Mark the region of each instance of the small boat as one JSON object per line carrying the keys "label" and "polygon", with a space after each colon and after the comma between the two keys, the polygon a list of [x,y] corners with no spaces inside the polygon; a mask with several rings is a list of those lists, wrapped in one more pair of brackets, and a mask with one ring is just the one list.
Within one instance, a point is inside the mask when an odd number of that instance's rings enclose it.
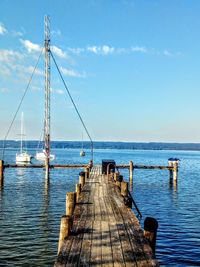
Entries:
{"label": "small boat", "polygon": [[24,124],[23,126],[24,122],[23,113],[22,111],[21,118],[21,135],[20,133],[21,138],[20,153],[17,153],[16,156],[16,163],[30,163],[31,161],[32,156],[29,154],[28,153],[23,147],[23,136],[25,136],[24,133]]}
{"label": "small boat", "polygon": [[80,156],[82,157],[86,155],[86,154],[83,148],[83,133],[82,136],[82,148],[80,152]]}
{"label": "small boat", "polygon": [[[46,154],[44,149],[42,152],[37,152],[35,157],[37,160],[44,161],[46,158]],[[51,154],[50,155],[50,160],[54,160],[55,159],[55,155]]]}
{"label": "small boat", "polygon": [[83,156],[85,156],[85,151],[82,149],[81,149],[80,154],[81,158]]}

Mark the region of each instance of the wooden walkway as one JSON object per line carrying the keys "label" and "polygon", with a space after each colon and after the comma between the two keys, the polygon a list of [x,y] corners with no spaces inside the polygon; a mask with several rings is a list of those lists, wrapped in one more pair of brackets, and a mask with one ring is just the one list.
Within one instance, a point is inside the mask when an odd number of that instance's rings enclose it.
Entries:
{"label": "wooden walkway", "polygon": [[112,266],[116,267],[127,266],[159,266],[158,262],[153,257],[152,251],[147,241],[143,237],[143,232],[136,217],[133,213],[131,209],[126,207],[120,194],[118,187],[111,181],[109,181],[106,175],[101,175],[101,167],[94,167],[91,172],[80,195],[78,203],[77,203],[74,211],[72,232],[64,242],[54,267],[75,266],[103,266],[107,267]]}

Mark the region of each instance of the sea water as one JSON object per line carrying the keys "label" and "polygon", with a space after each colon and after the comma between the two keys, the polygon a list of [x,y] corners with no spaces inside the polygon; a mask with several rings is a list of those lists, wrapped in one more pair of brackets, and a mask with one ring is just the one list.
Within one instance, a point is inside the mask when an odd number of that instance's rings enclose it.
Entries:
{"label": "sea water", "polygon": [[[131,159],[135,164],[158,165],[168,165],[168,158],[177,156],[180,160],[180,164],[177,184],[169,184],[169,172],[166,170],[145,170],[135,169],[133,175],[133,183],[132,194],[134,199],[142,214],[141,225],[143,226],[144,219],[148,216],[156,218],[159,224],[157,236],[156,256],[161,266],[200,266],[200,169],[200,152],[180,151],[153,151],[131,150],[94,150],[94,160],[95,164],[101,164],[101,159],[111,159],[115,160],[117,164],[128,164]],[[51,170],[50,179],[50,183],[45,179],[45,175],[43,169],[5,169],[4,186],[0,192],[0,266],[53,266],[54,262],[56,258],[59,234],[60,220],[65,211],[66,192],[75,191],[75,185],[78,181],[80,169],[55,170]],[[86,157],[80,157],[78,149],[59,149],[51,151],[56,155],[55,163],[65,164],[88,163],[90,159],[90,151],[86,151]],[[8,149],[5,155],[5,162],[14,163],[15,159],[16,150]],[[122,170],[125,180],[129,178],[128,170]]]}

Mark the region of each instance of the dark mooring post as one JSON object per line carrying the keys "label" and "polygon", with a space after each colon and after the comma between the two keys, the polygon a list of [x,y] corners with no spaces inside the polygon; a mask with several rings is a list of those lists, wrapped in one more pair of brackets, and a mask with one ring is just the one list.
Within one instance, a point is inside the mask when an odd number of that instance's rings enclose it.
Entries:
{"label": "dark mooring post", "polygon": [[157,220],[151,217],[146,217],[145,221],[144,222],[144,237],[148,240],[154,254],[155,254],[156,244],[156,238],[157,234],[158,224]]}
{"label": "dark mooring post", "polygon": [[2,160],[0,160],[0,187],[4,186],[3,185],[4,179],[4,161]]}

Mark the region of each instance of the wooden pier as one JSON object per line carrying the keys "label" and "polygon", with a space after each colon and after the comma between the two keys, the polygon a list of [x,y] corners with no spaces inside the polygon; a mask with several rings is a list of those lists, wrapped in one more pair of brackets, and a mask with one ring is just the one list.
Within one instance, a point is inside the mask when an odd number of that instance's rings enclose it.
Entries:
{"label": "wooden pier", "polygon": [[[144,236],[145,232],[141,228],[137,218],[129,207],[125,205],[124,198],[127,194],[127,183],[118,181],[115,184],[113,174],[109,175],[101,174],[101,166],[94,166],[89,175],[86,175],[86,179],[80,180],[82,189],[78,193],[67,193],[67,202],[66,215],[62,217],[59,242],[58,255],[54,267],[75,266],[112,266],[116,267],[125,266],[159,266],[149,242]],[[80,189],[80,185],[75,187]],[[74,205],[70,202],[74,200]]]}

